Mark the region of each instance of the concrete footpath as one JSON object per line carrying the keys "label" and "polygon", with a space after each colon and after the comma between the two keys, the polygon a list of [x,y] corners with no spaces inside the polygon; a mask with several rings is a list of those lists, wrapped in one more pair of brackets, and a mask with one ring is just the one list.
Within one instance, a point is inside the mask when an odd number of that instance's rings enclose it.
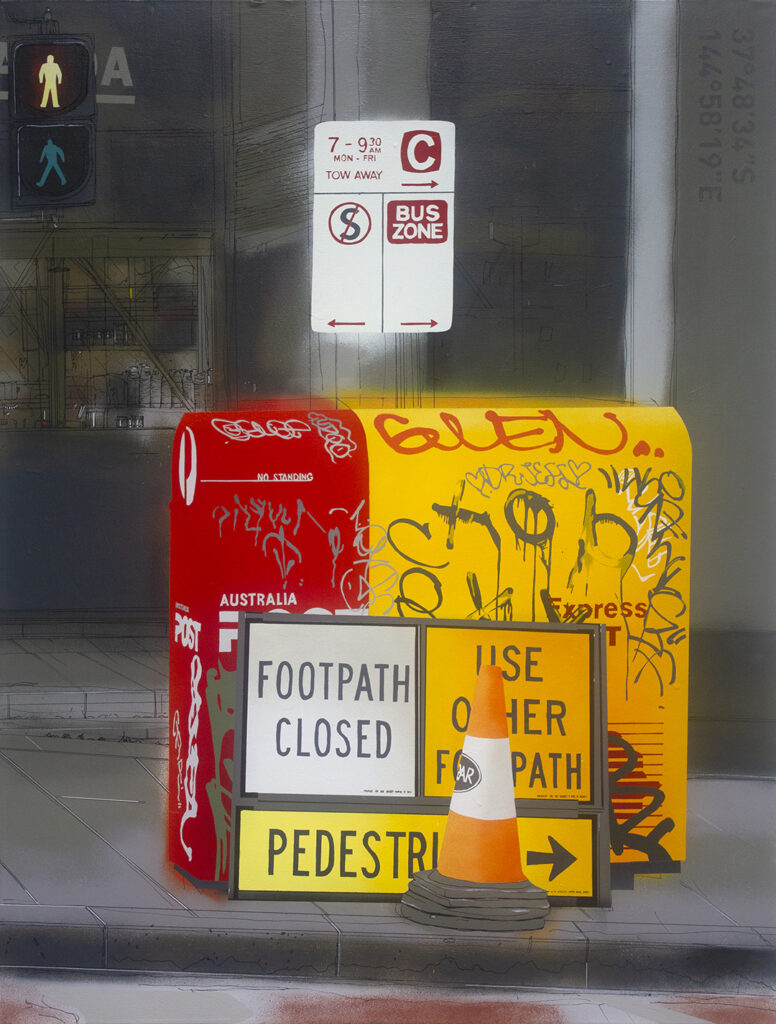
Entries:
{"label": "concrete footpath", "polygon": [[120,637],[110,625],[86,629],[7,626],[0,640],[0,965],[22,967],[257,976],[283,978],[603,990],[712,992],[773,996],[776,988],[776,781],[765,779],[696,778],[690,779],[688,857],[680,874],[636,877],[632,889],[615,889],[610,909],[554,908],[541,932],[510,934],[462,933],[418,925],[401,918],[394,903],[238,901],[196,890],[171,869],[165,859],[167,640],[137,621]]}

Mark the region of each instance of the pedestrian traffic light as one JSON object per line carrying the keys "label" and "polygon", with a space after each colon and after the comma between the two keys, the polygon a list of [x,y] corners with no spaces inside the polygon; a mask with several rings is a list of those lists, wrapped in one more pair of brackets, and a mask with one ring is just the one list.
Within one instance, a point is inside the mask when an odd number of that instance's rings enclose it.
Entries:
{"label": "pedestrian traffic light", "polygon": [[95,86],[93,45],[88,38],[72,36],[35,36],[12,41],[9,49],[12,175],[13,199],[15,207],[37,207],[83,205],[95,200]]}

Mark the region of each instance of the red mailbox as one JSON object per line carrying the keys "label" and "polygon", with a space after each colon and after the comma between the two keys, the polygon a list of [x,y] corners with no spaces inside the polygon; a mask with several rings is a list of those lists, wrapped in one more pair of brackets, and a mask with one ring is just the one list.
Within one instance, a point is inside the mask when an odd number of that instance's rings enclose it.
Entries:
{"label": "red mailbox", "polygon": [[227,884],[231,835],[231,806],[238,619],[240,611],[357,613],[367,607],[368,501],[368,466],[363,427],[357,416],[344,410],[188,415],[183,416],[174,441],[172,476],[170,604],[170,781],[169,854],[176,867],[197,883]]}

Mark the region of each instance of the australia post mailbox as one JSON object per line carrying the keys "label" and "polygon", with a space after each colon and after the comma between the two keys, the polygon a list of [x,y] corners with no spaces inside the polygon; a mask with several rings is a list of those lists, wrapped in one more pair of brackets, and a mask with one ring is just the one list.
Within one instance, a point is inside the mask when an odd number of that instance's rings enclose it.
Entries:
{"label": "australia post mailbox", "polygon": [[[608,754],[612,859],[655,866],[683,859],[685,851],[690,501],[690,445],[685,429],[674,409],[592,406],[580,407],[378,409],[188,414],[180,422],[173,450],[171,518],[170,643],[170,856],[176,867],[198,883],[227,885],[232,848],[238,620],[241,612],[394,617],[498,623],[595,623],[606,627]],[[423,702],[422,742],[454,750],[455,732],[446,704],[434,717],[435,693],[428,691]],[[541,797],[540,768],[527,759],[515,782],[516,798]],[[449,798],[454,780],[450,770],[427,784],[417,798]]]}
{"label": "australia post mailbox", "polygon": [[219,882],[227,879],[230,838],[238,621],[240,611],[354,611],[368,605],[364,555],[368,547],[368,497],[366,452],[362,426],[356,416],[308,411],[295,415],[276,414],[244,416],[190,414],[183,417],[176,436],[172,472],[170,614],[170,787],[169,848],[174,865],[197,881]]}

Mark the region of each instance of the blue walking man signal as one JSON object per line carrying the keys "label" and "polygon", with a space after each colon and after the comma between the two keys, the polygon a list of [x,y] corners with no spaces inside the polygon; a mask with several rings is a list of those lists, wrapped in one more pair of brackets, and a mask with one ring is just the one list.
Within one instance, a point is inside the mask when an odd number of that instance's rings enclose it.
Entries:
{"label": "blue walking man signal", "polygon": [[66,178],[59,164],[60,160],[64,163],[65,159],[63,150],[54,144],[50,137],[41,152],[39,162],[47,161],[46,166],[40,180],[36,182],[37,187],[42,187],[52,170],[57,174],[62,185],[66,185]]}

